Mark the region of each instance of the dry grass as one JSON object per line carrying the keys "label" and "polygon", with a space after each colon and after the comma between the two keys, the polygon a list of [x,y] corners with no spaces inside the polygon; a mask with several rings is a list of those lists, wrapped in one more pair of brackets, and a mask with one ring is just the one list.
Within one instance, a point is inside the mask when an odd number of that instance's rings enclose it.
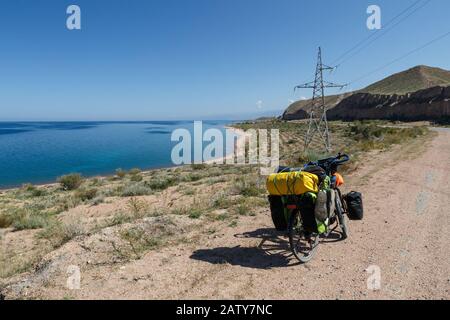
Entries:
{"label": "dry grass", "polygon": [[[183,219],[196,226],[203,231],[215,229],[217,225],[236,227],[243,216],[252,216],[262,207],[267,207],[267,203],[264,177],[259,176],[257,168],[253,166],[205,165],[194,165],[183,167],[142,172],[137,169],[128,171],[116,170],[116,176],[107,178],[79,178],[72,176],[60,180],[61,185],[41,186],[25,185],[21,188],[7,191],[0,194],[0,228],[13,228],[17,230],[38,229],[36,239],[40,244],[47,243],[26,259],[18,247],[15,251],[3,252],[0,258],[1,276],[9,276],[26,270],[44,254],[79,236],[98,232],[107,227],[121,228],[120,242],[114,243],[116,254],[131,259],[137,259],[150,250],[163,247],[179,237],[185,237],[185,241],[193,241],[174,225],[172,219]],[[345,152],[352,156],[352,165],[358,162],[368,151],[388,148],[393,145],[410,141],[429,134],[426,128],[391,128],[386,122],[350,123],[334,122],[329,125],[333,136],[334,153]],[[282,165],[300,166],[306,162],[327,156],[321,149],[319,144],[315,143],[313,149],[307,153],[303,153],[303,138],[306,128],[305,123],[294,123],[271,120],[270,121],[239,125],[242,129],[251,128],[279,129],[281,138],[280,151]],[[104,202],[110,203],[125,203],[96,225],[86,225],[75,219],[69,222],[61,217],[70,209],[83,205],[87,208]],[[162,198],[170,196],[176,193],[169,208],[164,202],[151,206],[144,200],[148,197]],[[11,261],[10,267],[6,268],[7,261]],[[348,170],[352,167],[348,166],[342,170]]]}

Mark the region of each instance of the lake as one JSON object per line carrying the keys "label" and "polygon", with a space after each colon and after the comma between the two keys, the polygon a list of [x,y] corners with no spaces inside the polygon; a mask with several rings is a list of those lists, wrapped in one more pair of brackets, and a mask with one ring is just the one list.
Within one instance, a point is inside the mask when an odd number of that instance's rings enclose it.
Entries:
{"label": "lake", "polygon": [[[147,121],[145,122],[0,122],[0,188],[14,187],[27,183],[43,183],[52,182],[62,175],[72,173],[79,173],[85,176],[107,175],[113,173],[119,168],[126,170],[133,168],[150,169],[172,166],[171,155],[171,150],[178,142],[171,142],[171,132],[178,128],[183,128],[193,131],[193,121]],[[224,132],[224,126],[232,121],[203,121],[203,130],[211,128],[217,128]]]}

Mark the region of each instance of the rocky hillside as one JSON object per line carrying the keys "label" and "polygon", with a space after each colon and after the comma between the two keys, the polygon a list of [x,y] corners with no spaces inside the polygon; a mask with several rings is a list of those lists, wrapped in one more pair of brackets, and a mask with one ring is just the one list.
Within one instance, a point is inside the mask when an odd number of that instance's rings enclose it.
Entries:
{"label": "rocky hillside", "polygon": [[[398,118],[404,118],[403,114],[410,114],[411,110],[400,111],[399,108],[406,104],[411,109],[413,104],[420,100],[420,110],[415,110],[409,118],[416,118],[435,119],[435,116],[428,118],[432,115],[436,115],[446,114],[445,108],[441,109],[443,105],[434,103],[440,101],[445,104],[447,98],[432,97],[431,99],[422,99],[406,102],[409,97],[416,97],[428,93],[437,93],[439,89],[428,91],[426,90],[439,87],[443,90],[450,85],[450,71],[426,66],[418,66],[408,70],[395,74],[384,79],[356,92],[351,92],[340,95],[335,95],[326,97],[325,102],[334,118],[344,114],[350,115],[350,110],[342,111],[346,108],[350,108],[354,112],[358,108],[358,118],[365,118],[364,113],[371,108],[371,104],[363,104],[369,101],[378,101],[382,105],[392,105],[396,106],[395,110],[383,108],[383,112],[388,112],[382,115],[380,110],[367,115],[367,118],[374,119],[376,114],[382,118],[396,118],[398,113]],[[282,117],[285,120],[290,120],[305,119],[312,100],[303,100],[294,103],[288,107]],[[335,107],[339,107],[339,111],[332,111]]]}
{"label": "rocky hillside", "polygon": [[[306,100],[302,100],[295,102],[291,105],[288,108],[284,113],[282,117],[285,120],[291,120],[306,119],[308,116],[308,112],[310,108],[311,104],[311,99]],[[325,97],[325,104],[330,108],[334,107],[345,98],[350,96],[354,93],[352,92],[348,93],[345,93],[341,95],[333,95]]]}
{"label": "rocky hillside", "polygon": [[327,113],[329,120],[347,120],[380,119],[405,121],[428,120],[432,120],[441,121],[450,119],[450,86],[446,87],[439,86],[402,95],[387,95],[364,93],[356,93],[343,100]]}

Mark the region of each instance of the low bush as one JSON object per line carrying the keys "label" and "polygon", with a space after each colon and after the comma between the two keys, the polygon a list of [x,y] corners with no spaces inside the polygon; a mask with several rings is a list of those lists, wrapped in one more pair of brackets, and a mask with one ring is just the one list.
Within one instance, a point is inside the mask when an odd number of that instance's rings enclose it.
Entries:
{"label": "low bush", "polygon": [[202,213],[199,209],[195,208],[190,208],[192,209],[188,210],[188,217],[192,219],[199,219],[201,217]]}
{"label": "low bush", "polygon": [[135,175],[131,175],[130,180],[130,181],[135,182],[141,182],[143,179],[142,175],[138,174],[133,174]]}
{"label": "low bush", "polygon": [[265,190],[258,185],[256,181],[254,181],[253,177],[249,176],[247,177],[241,177],[236,179],[234,183],[234,187],[233,187],[236,194],[246,196],[258,196],[265,192]]}
{"label": "low bush", "polygon": [[120,169],[116,169],[116,176],[121,179],[123,179],[126,175],[127,174],[125,170],[124,172],[124,170],[119,168]]}
{"label": "low bush", "polygon": [[147,203],[134,197],[133,197],[128,200],[127,205],[128,210],[130,211],[134,218],[139,219],[145,216],[146,212],[147,214],[148,207]]}
{"label": "low bush", "polygon": [[125,186],[121,194],[122,197],[139,196],[149,195],[153,193],[153,192],[152,188],[145,184],[137,183],[136,183],[129,185]]}
{"label": "low bush", "polygon": [[23,209],[19,209],[14,213],[9,216],[12,220],[12,226],[16,231],[32,229],[38,229],[46,227],[48,224],[50,219],[48,214]]}
{"label": "low bush", "polygon": [[205,164],[191,164],[191,168],[194,170],[202,170],[207,168],[207,165]]}
{"label": "low bush", "polygon": [[68,174],[70,175],[65,175],[58,178],[57,181],[65,191],[75,190],[79,188],[84,180],[80,174]]}
{"label": "low bush", "polygon": [[50,241],[55,248],[59,247],[76,237],[82,235],[84,232],[80,222],[79,221],[63,222],[54,220],[45,227],[45,229],[39,232],[38,237],[46,239]]}
{"label": "low bush", "polygon": [[136,175],[141,173],[141,170],[137,168],[134,168],[128,171],[130,172],[127,172],[131,175]]}
{"label": "low bush", "polygon": [[5,214],[0,214],[0,229],[3,228],[7,228],[11,226],[12,222],[13,222],[11,217],[9,215]]}
{"label": "low bush", "polygon": [[92,189],[81,189],[76,191],[75,196],[77,197],[82,201],[84,201],[91,200],[95,198],[98,192],[98,190],[94,188],[90,188]]}
{"label": "low bush", "polygon": [[153,178],[148,181],[145,182],[145,185],[151,189],[154,190],[164,190],[171,186],[172,186],[177,182],[174,178],[170,177],[162,177],[160,178]]}

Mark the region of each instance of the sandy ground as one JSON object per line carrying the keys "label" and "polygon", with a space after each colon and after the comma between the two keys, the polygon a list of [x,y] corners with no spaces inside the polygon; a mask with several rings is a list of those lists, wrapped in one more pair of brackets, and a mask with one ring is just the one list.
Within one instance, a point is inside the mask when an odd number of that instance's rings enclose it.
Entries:
{"label": "sandy ground", "polygon": [[[450,232],[448,226],[450,222],[450,130],[442,129],[432,141],[425,145],[418,142],[387,152],[377,153],[363,166],[347,178],[345,191],[354,190],[360,191],[364,194],[365,220],[360,222],[350,221],[350,237],[346,241],[323,240],[314,259],[306,265],[298,265],[290,253],[286,237],[273,231],[268,209],[263,209],[254,217],[242,217],[236,227],[224,226],[214,234],[201,236],[200,241],[179,244],[147,253],[142,259],[122,264],[114,264],[91,261],[96,248],[89,247],[89,240],[75,239],[52,253],[33,273],[18,277],[4,292],[6,298],[141,299],[217,299],[426,299],[450,299]],[[79,290],[66,289],[68,265],[78,266],[81,271],[81,285]],[[372,282],[379,273],[380,283]],[[368,281],[376,286],[368,286]]]}

